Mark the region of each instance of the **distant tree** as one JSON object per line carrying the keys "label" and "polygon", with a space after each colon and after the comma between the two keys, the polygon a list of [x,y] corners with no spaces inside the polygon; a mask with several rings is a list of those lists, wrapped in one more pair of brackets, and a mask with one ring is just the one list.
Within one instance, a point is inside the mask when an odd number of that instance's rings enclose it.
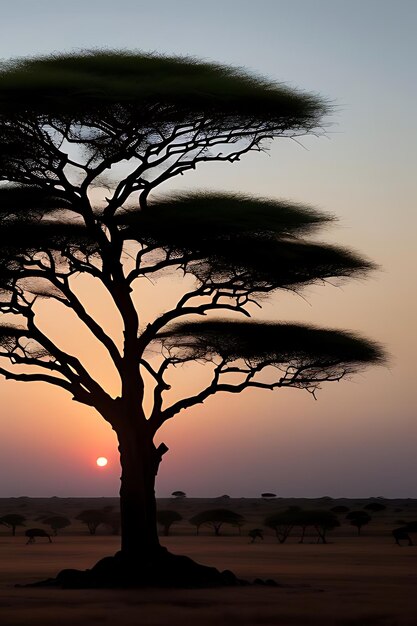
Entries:
{"label": "distant tree", "polygon": [[12,536],[15,536],[16,532],[16,528],[19,526],[25,526],[24,522],[26,521],[26,517],[19,514],[7,514],[0,518],[0,523],[12,529]]}
{"label": "distant tree", "polygon": [[180,500],[186,498],[186,493],[182,491],[178,490],[179,491],[173,491],[171,495],[176,499]]}
{"label": "distant tree", "polygon": [[[77,402],[96,411],[116,432],[121,462],[121,551],[111,563],[128,577],[138,575],[138,563],[147,574],[149,561],[161,572],[170,555],[160,547],[156,518],[155,479],[167,445],[153,442],[159,429],[183,410],[194,408],[218,393],[239,393],[247,389],[303,388],[314,395],[324,382],[337,381],[383,359],[382,349],[354,333],[275,321],[241,321],[251,315],[251,304],[279,290],[294,292],[314,283],[365,275],[375,265],[349,250],[307,238],[333,219],[306,206],[236,194],[194,193],[157,196],[160,187],[207,162],[233,163],[252,151],[263,151],[271,139],[319,133],[329,107],[323,99],[251,75],[238,69],[188,59],[109,51],[13,60],[0,66],[0,312],[4,318],[0,330],[0,375],[15,381],[48,383],[69,394]],[[94,375],[99,368],[87,366],[75,342],[64,345],[61,336],[45,323],[47,319],[61,319],[60,311],[68,311],[104,352],[116,376],[119,394],[111,394]],[[148,319],[141,306],[144,298],[137,297],[146,278],[168,276],[175,270],[184,280],[180,300]],[[191,362],[206,363],[210,381],[188,396],[187,387],[170,390],[174,367]],[[97,294],[101,294],[120,321],[122,342],[94,316]],[[41,316],[48,307],[53,314]]]}
{"label": "distant tree", "polygon": [[381,503],[376,502],[372,502],[364,506],[364,510],[369,511],[376,513],[381,512],[387,509],[387,506]]}
{"label": "distant tree", "polygon": [[75,519],[80,521],[86,525],[89,531],[90,535],[95,535],[99,525],[107,523],[107,516],[106,512],[101,509],[93,509],[89,510],[85,510],[78,514]]}
{"label": "distant tree", "polygon": [[277,497],[276,494],[268,492],[264,492],[266,493],[262,493],[261,496],[264,500],[271,500]]}
{"label": "distant tree", "polygon": [[61,516],[52,516],[41,519],[43,523],[51,528],[55,537],[56,535],[57,537],[58,531],[71,525],[71,521],[67,517]]}
{"label": "distant tree", "polygon": [[336,505],[329,510],[332,512],[338,514],[348,513],[350,509],[350,508],[344,505]]}
{"label": "distant tree", "polygon": [[293,509],[289,509],[285,511],[279,511],[270,515],[265,518],[264,523],[265,526],[274,530],[279,543],[285,543],[291,532],[293,527],[300,524],[300,511],[297,506]]}
{"label": "distant tree", "polygon": [[278,512],[267,517],[264,522],[265,526],[272,528],[275,532],[279,542],[284,543],[290,535],[294,527],[299,527],[301,531],[300,543],[303,543],[306,531],[308,527],[313,527],[318,535],[318,542],[327,543],[326,536],[327,531],[332,529],[340,525],[336,515],[328,511],[314,510],[304,510],[298,507],[292,507],[284,511]]}
{"label": "distant tree", "polygon": [[304,520],[305,525],[314,527],[318,535],[318,543],[327,543],[326,535],[327,531],[332,530],[341,525],[335,513],[327,511],[314,510],[312,511],[303,511]]}
{"label": "distant tree", "polygon": [[241,526],[245,523],[244,516],[227,509],[214,509],[201,512],[189,519],[190,523],[196,526],[197,534],[199,534],[199,529],[203,524],[212,528],[216,536],[220,536],[220,530],[223,524],[229,524],[238,528],[240,535],[241,530]]}
{"label": "distant tree", "polygon": [[176,511],[172,510],[157,510],[157,523],[163,526],[164,536],[169,536],[171,526],[174,522],[181,521],[183,518],[181,514]]}
{"label": "distant tree", "polygon": [[222,495],[216,498],[217,501],[227,501],[231,499],[229,495],[225,494]]}
{"label": "distant tree", "polygon": [[357,511],[352,511],[347,514],[346,517],[350,522],[351,525],[356,527],[358,532],[358,537],[361,533],[362,526],[368,525],[372,518],[366,511],[359,510]]}

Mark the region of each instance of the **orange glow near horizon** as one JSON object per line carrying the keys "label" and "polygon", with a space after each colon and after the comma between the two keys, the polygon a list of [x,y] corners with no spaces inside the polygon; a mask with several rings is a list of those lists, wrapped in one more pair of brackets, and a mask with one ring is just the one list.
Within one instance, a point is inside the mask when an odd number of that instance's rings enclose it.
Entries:
{"label": "orange glow near horizon", "polygon": [[[194,54],[220,63],[249,68],[278,82],[284,81],[309,92],[322,93],[334,109],[326,123],[326,139],[306,136],[297,141],[282,139],[272,142],[267,154],[250,152],[239,162],[200,163],[196,169],[164,182],[154,196],[203,190],[292,200],[334,214],[339,219],[314,239],[355,249],[382,267],[366,279],[332,285],[333,281],[308,287],[298,297],[289,291],[278,292],[250,307],[254,319],[284,321],[351,330],[382,343],[391,356],[386,367],[371,368],[349,380],[324,385],[316,401],[308,394],[297,389],[268,390],[252,389],[239,394],[219,394],[165,422],[154,441],[169,446],[157,473],[157,496],[166,497],[180,489],[190,497],[258,497],[267,490],[284,497],[320,496],[347,497],[417,497],[416,475],[417,417],[416,351],[417,292],[413,280],[417,262],[413,122],[416,96],[409,74],[415,46],[414,21],[390,2],[375,12],[373,3],[332,3],[333,11],[317,11],[316,4],[267,2],[268,24],[254,2],[241,14],[238,28],[230,29],[234,3],[224,3],[224,20],[211,11],[177,20],[176,29],[155,29],[152,24],[160,22],[156,3],[132,11],[141,17],[141,48],[182,55]],[[121,473],[117,434],[94,408],[75,402],[65,390],[40,382],[17,382],[0,377],[0,497],[29,496],[117,496]],[[86,35],[91,48],[113,47],[136,48],[137,42],[136,20],[127,21],[117,5],[109,3],[109,18],[102,28],[94,28],[96,16],[83,13],[84,28],[67,29],[62,38],[62,16],[33,11],[33,24],[26,37],[0,38],[1,57],[47,54],[60,47],[84,50]],[[70,352],[113,399],[121,393],[121,379],[105,349],[66,305],[38,296],[34,308],[39,327],[60,349]],[[191,286],[190,277],[174,271],[137,280],[132,296],[138,311],[141,331],[161,313],[171,309]],[[96,278],[74,274],[71,282],[84,307],[121,350],[123,340],[123,323],[112,299]],[[165,394],[167,405],[197,392],[212,379],[210,363],[172,367],[165,375],[170,388]],[[100,202],[131,163],[130,159],[97,180],[104,186],[91,191],[92,200]],[[145,372],[145,409],[148,416],[153,402],[152,376]],[[161,361],[157,345],[147,354],[154,368]],[[178,16],[177,3],[165,3],[164,16]],[[253,38],[254,24],[265,29],[265,37]],[[215,27],[221,35],[215,48],[210,34]],[[108,459],[107,467],[95,465],[99,454]],[[129,250],[125,260],[127,272],[133,263]],[[276,24],[282,22],[287,26],[275,37]],[[303,36],[293,39],[297,27]],[[299,4],[305,9],[301,22]]]}

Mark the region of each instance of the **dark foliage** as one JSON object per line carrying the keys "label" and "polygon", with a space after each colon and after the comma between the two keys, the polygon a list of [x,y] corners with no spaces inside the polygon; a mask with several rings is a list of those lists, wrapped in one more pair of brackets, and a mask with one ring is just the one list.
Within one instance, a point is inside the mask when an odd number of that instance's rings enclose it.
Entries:
{"label": "dark foliage", "polygon": [[191,350],[190,359],[206,356],[219,355],[229,361],[242,358],[255,363],[268,361],[272,364],[285,363],[293,359],[312,364],[324,360],[326,364],[347,364],[357,365],[380,361],[383,356],[379,347],[352,333],[313,328],[304,325],[216,320],[204,322],[191,322],[181,324],[164,333],[159,334],[159,339],[169,346],[169,341],[177,340],[183,350]]}
{"label": "dark foliage", "polygon": [[238,528],[240,533],[241,526],[245,523],[244,516],[227,509],[212,509],[214,510],[201,511],[188,520],[193,525],[195,525],[198,533],[201,526],[205,525],[212,528],[216,536],[220,536],[220,529],[223,524],[229,524]]}
{"label": "dark foliage", "polygon": [[280,543],[284,543],[288,538],[295,527],[299,527],[301,531],[300,543],[303,543],[306,531],[308,527],[313,527],[317,533],[318,538],[318,542],[326,543],[326,534],[328,530],[331,530],[340,525],[336,515],[328,511],[314,510],[304,510],[298,507],[291,507],[284,511],[279,511],[266,517],[264,525],[274,530]]}
{"label": "dark foliage", "polygon": [[169,536],[171,527],[174,522],[181,521],[183,518],[181,514],[176,511],[172,510],[157,510],[157,522],[163,527],[164,535]]}
{"label": "dark foliage", "polygon": [[15,514],[11,513],[5,515],[0,518],[0,523],[12,529],[12,535],[15,536],[16,532],[16,528],[19,526],[25,526],[24,522],[26,521],[26,517],[19,514]]}
{"label": "dark foliage", "polygon": [[374,502],[373,502],[364,506],[364,510],[369,511],[376,513],[381,512],[387,509],[386,505],[380,503]]}
{"label": "dark foliage", "polygon": [[123,227],[125,235],[139,241],[161,244],[170,249],[180,251],[195,250],[199,242],[207,242],[215,247],[215,242],[228,240],[248,236],[261,239],[272,238],[285,238],[305,235],[315,231],[320,227],[335,220],[332,216],[312,208],[282,200],[260,199],[240,194],[200,193],[172,195],[151,203],[148,211],[138,211],[133,207],[129,210],[119,213],[115,218],[116,223]]}
{"label": "dark foliage", "polygon": [[357,511],[352,511],[347,514],[346,517],[350,522],[351,525],[356,527],[358,531],[358,535],[360,535],[362,527],[370,523],[372,519],[370,515],[365,511],[359,510]]}
{"label": "dark foliage", "polygon": [[329,510],[332,512],[338,514],[348,513],[350,509],[347,506],[343,505],[336,505]]}
{"label": "dark foliage", "polygon": [[[137,54],[125,52],[94,52],[84,54],[58,55],[35,59],[14,61],[4,64],[1,72],[0,111],[10,115],[34,113],[59,119],[77,119],[85,124],[96,118],[121,126],[134,122],[137,135],[151,134],[155,124],[179,122],[200,113],[227,128],[235,126],[236,117],[251,120],[253,124],[273,125],[282,132],[296,127],[310,130],[318,126],[328,107],[321,98],[308,94],[298,93],[294,90],[247,74],[234,68],[200,62],[192,58]],[[97,132],[96,141],[102,140],[102,134]]]}
{"label": "dark foliage", "polygon": [[58,530],[61,530],[71,525],[71,521],[67,518],[63,516],[52,516],[41,519],[43,523],[48,526],[52,529],[55,536],[58,535]]}
{"label": "dark foliage", "polygon": [[17,220],[32,220],[39,219],[47,215],[59,217],[58,212],[63,209],[71,209],[72,206],[65,197],[60,196],[59,192],[54,190],[46,189],[41,186],[29,185],[18,185],[5,185],[0,188],[0,223],[2,227],[9,222]]}
{"label": "dark foliage", "polygon": [[98,527],[101,524],[106,524],[107,520],[108,512],[104,511],[101,509],[89,509],[81,512],[74,518],[80,521],[86,525],[89,531],[90,535],[95,535]]}
{"label": "dark foliage", "polygon": [[[221,358],[224,364],[229,364],[243,358],[247,367],[248,378],[244,386],[272,388],[289,386],[315,390],[320,383],[327,380],[337,380],[367,365],[371,362],[377,363],[382,361],[384,357],[380,347],[352,333],[313,328],[302,325],[259,322],[247,322],[219,320],[199,322],[188,322],[177,325],[159,335],[159,341],[180,361]],[[282,374],[275,383],[267,384],[254,380],[254,375],[267,366],[282,367]],[[219,390],[231,390],[229,385],[225,384]]]}
{"label": "dark foliage", "polygon": [[182,499],[186,498],[186,493],[180,490],[179,490],[172,492],[172,496],[177,499]]}
{"label": "dark foliage", "polygon": [[[237,393],[251,387],[270,389],[287,386],[315,392],[322,382],[336,380],[384,359],[381,347],[346,331],[321,330],[300,325],[210,319],[200,324],[190,321],[210,313],[250,316],[250,304],[278,289],[296,291],[314,282],[363,276],[375,266],[352,251],[311,241],[307,237],[334,219],[312,208],[281,201],[218,193],[177,194],[155,199],[155,188],[207,161],[233,163],[249,152],[264,150],[271,139],[321,133],[328,104],[315,94],[305,94],[236,69],[189,59],[112,51],[94,51],[81,54],[63,54],[3,63],[0,69],[0,313],[6,316],[0,328],[0,375],[15,381],[46,382],[69,392],[74,400],[95,409],[116,431],[122,466],[121,493],[121,556],[100,564],[97,571],[79,577],[86,585],[109,579],[144,581],[145,573],[137,574],[133,563],[141,561],[150,581],[177,580],[170,570],[182,560],[162,556],[158,538],[154,482],[166,445],[153,443],[155,434],[168,419],[221,391]],[[38,299],[69,309],[105,351],[117,376],[121,395],[115,397],[106,391],[71,349],[65,351],[38,322]],[[174,271],[187,275],[187,292],[173,307],[146,323],[134,294],[142,279]],[[190,359],[205,359],[214,378],[204,390],[171,402],[169,377],[174,367]],[[90,301],[81,297],[76,282],[80,274],[104,293],[121,321],[123,342],[114,339],[91,314]],[[78,517],[94,535],[99,524],[111,523],[117,533],[118,512],[84,510]],[[149,415],[143,409],[145,395],[153,400]],[[172,574],[155,574],[164,563]],[[185,565],[187,581],[196,568]],[[216,533],[224,521],[212,520]],[[264,368],[268,368],[266,381],[261,379]],[[208,573],[197,568],[203,579]]]}

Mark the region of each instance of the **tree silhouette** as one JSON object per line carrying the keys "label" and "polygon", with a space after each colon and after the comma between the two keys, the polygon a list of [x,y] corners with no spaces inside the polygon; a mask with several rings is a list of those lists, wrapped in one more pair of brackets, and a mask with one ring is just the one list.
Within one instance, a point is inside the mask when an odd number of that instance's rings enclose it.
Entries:
{"label": "tree silhouette", "polygon": [[381,512],[387,509],[386,505],[380,503],[374,502],[373,502],[363,506],[364,510],[369,511],[376,513]]}
{"label": "tree silhouette", "polygon": [[26,521],[26,517],[19,514],[15,514],[6,514],[0,518],[0,523],[12,529],[12,535],[15,536],[16,534],[16,530],[17,526],[25,526],[24,522]]}
{"label": "tree silhouette", "polygon": [[87,526],[90,535],[95,535],[99,525],[107,523],[108,517],[108,512],[101,509],[89,509],[81,512],[74,518],[80,521]]}
{"label": "tree silhouette", "polygon": [[241,533],[241,527],[245,521],[242,515],[228,509],[214,509],[210,510],[204,511],[198,513],[189,519],[190,523],[196,526],[197,534],[198,536],[200,527],[204,525],[209,526],[213,529],[215,535],[220,537],[220,531],[223,524],[229,524],[238,528],[240,535]]}
{"label": "tree silhouette", "polygon": [[336,505],[329,510],[332,512],[338,514],[348,513],[350,509],[347,506],[343,505]]}
{"label": "tree silhouette", "polygon": [[358,536],[360,536],[362,527],[368,524],[372,519],[370,515],[365,511],[357,510],[359,511],[352,511],[347,514],[346,517],[350,522],[350,524],[356,527],[358,532]]}
{"label": "tree silhouette", "polygon": [[304,521],[302,517],[302,512],[300,508],[296,506],[294,506],[282,511],[278,511],[266,517],[264,521],[265,526],[274,530],[279,543],[284,543],[289,537],[294,526],[301,525],[301,521]]}
{"label": "tree silhouette", "polygon": [[163,526],[164,532],[164,536],[169,536],[171,526],[175,522],[180,521],[183,519],[181,514],[176,511],[172,510],[157,510],[157,523]]}
{"label": "tree silhouette", "polygon": [[332,530],[340,525],[336,514],[328,511],[313,510],[304,512],[306,525],[312,525],[318,534],[318,543],[327,543],[326,535],[327,531]]}
{"label": "tree silhouette", "polygon": [[71,521],[64,516],[50,516],[52,517],[43,518],[42,521],[45,525],[49,526],[53,531],[54,536],[58,536],[58,531],[71,525]]}
{"label": "tree silhouette", "polygon": [[[0,67],[0,311],[5,315],[0,331],[0,374],[14,381],[45,382],[68,392],[75,401],[91,407],[111,425],[117,435],[121,462],[121,553],[100,568],[120,568],[116,580],[140,578],[136,566],[149,573],[151,563],[156,573],[170,557],[158,544],[154,482],[166,445],[155,446],[154,437],[161,426],[184,409],[192,408],[218,392],[239,393],[247,388],[274,389],[289,387],[304,389],[314,394],[323,382],[336,381],[384,358],[380,347],[352,333],[277,322],[239,321],[238,316],[249,317],[258,299],[278,290],[298,292],[303,286],[339,277],[364,276],[374,265],[349,250],[308,241],[309,235],[333,220],[327,215],[290,202],[219,193],[175,194],[164,198],[152,195],[160,185],[206,162],[234,163],[250,151],[263,151],[270,139],[320,133],[328,106],[320,97],[292,90],[232,68],[181,58],[98,51],[79,55],[62,55],[9,62]],[[60,319],[60,311],[70,311],[107,354],[119,390],[113,393],[100,383],[74,346],[67,350],[41,320],[46,306]],[[144,284],[172,272],[184,277],[184,292],[177,303],[148,321],[139,296]],[[193,395],[178,398],[175,393],[174,367],[196,359],[211,368],[212,382]],[[120,319],[122,341],[109,334],[91,311],[97,294],[105,295]],[[153,399],[151,408],[144,409],[144,397]]]}
{"label": "tree silhouette", "polygon": [[312,510],[304,510],[295,506],[283,511],[279,511],[269,516],[265,519],[264,524],[275,531],[277,538],[280,543],[284,543],[290,535],[294,527],[300,527],[301,531],[299,544],[304,542],[305,534],[308,527],[313,527],[318,535],[317,543],[327,543],[326,534],[328,530],[331,530],[340,525],[336,515],[330,511]]}
{"label": "tree silhouette", "polygon": [[182,499],[186,498],[186,493],[182,491],[178,490],[179,491],[175,491],[171,494],[175,499],[179,500],[183,500]]}

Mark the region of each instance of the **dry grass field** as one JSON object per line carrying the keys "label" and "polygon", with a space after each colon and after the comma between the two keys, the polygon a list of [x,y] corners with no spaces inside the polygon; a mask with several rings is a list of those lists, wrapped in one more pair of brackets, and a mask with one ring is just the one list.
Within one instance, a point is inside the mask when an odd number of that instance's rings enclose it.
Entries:
{"label": "dry grass field", "polygon": [[[188,499],[180,502],[161,501],[161,508],[171,507],[181,512],[185,520],[197,511],[222,506],[240,512],[248,521],[239,537],[235,528],[225,527],[223,536],[214,537],[206,529],[199,537],[187,520],[173,527],[173,536],[160,539],[171,551],[188,555],[205,564],[232,570],[241,578],[274,578],[282,587],[255,586],[236,588],[198,590],[72,590],[20,588],[14,586],[54,576],[61,568],[88,568],[103,556],[114,553],[118,548],[119,538],[108,534],[103,527],[96,536],[88,536],[85,526],[75,521],[49,544],[43,539],[27,546],[23,528],[18,528],[16,538],[4,527],[0,525],[0,622],[2,626],[79,626],[116,623],[120,626],[209,626],[309,626],[323,624],[330,626],[417,626],[417,546],[397,547],[389,534],[399,521],[417,520],[417,502],[412,500],[385,501],[388,510],[374,515],[371,524],[363,529],[363,536],[355,537],[356,529],[345,523],[329,535],[329,545],[316,544],[313,536],[307,536],[305,545],[299,545],[296,535],[280,546],[271,531],[266,531],[264,543],[249,544],[247,530],[260,525],[266,514],[292,504],[313,508],[328,508],[341,503],[357,510],[368,501],[280,500],[272,502],[250,499],[233,499],[226,501]],[[27,517],[26,527],[43,527],[36,518],[45,513],[63,514],[73,518],[81,509],[102,507],[112,503],[110,499],[20,499],[0,500],[0,516],[10,512],[18,512]]]}

